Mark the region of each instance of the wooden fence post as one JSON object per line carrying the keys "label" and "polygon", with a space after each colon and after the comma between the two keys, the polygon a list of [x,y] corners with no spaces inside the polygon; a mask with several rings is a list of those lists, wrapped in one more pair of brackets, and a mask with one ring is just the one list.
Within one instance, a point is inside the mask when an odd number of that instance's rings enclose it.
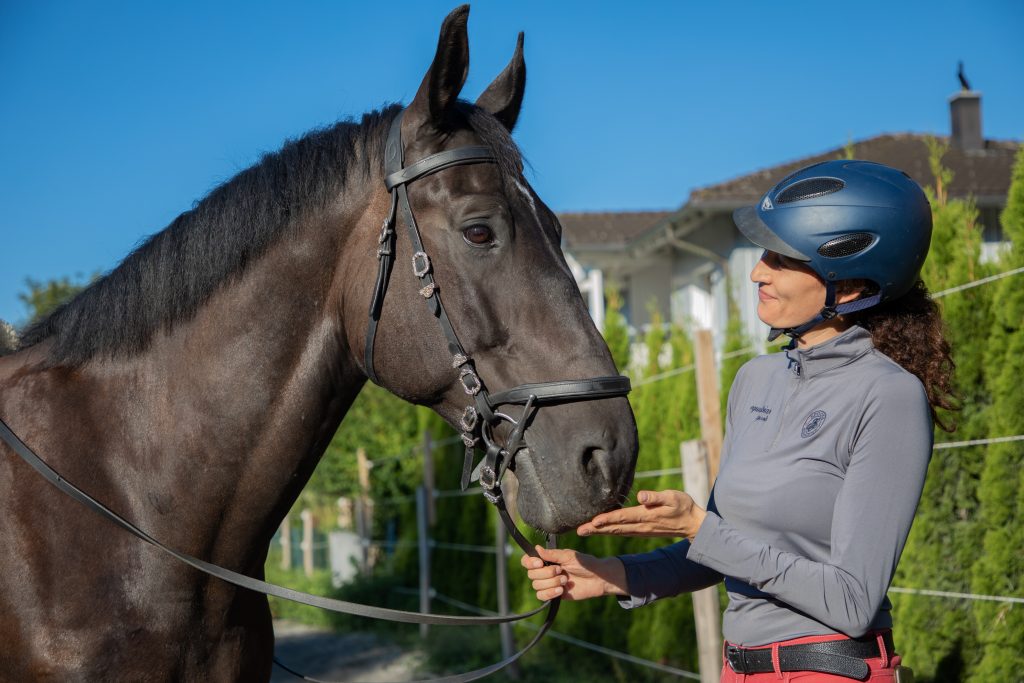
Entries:
{"label": "wooden fence post", "polygon": [[361,564],[360,568],[363,574],[369,574],[371,566],[370,542],[372,538],[373,505],[370,496],[370,470],[372,465],[367,458],[365,449],[357,448],[357,467],[360,490],[356,513],[356,531],[360,539],[361,551]]}
{"label": "wooden fence post", "polygon": [[426,487],[427,515],[428,525],[432,527],[435,523],[436,519],[436,510],[434,488],[433,440],[429,431],[425,429],[423,437],[423,458],[422,462],[424,487]]}
{"label": "wooden fence post", "polygon": [[301,517],[303,526],[303,533],[301,546],[303,557],[303,566],[304,572],[307,577],[312,577],[314,567],[313,558],[313,533],[314,519],[312,511],[308,509],[304,509],[301,513]]}
{"label": "wooden fence post", "polygon": [[291,570],[292,566],[292,549],[291,538],[290,519],[289,515],[285,515],[280,527],[280,536],[282,553],[280,564],[282,570]]}
{"label": "wooden fence post", "polygon": [[702,439],[707,443],[707,453],[709,482],[713,485],[718,473],[723,437],[718,371],[715,365],[713,344],[711,330],[701,329],[695,333],[695,357],[698,400]]}
{"label": "wooden fence post", "polygon": [[[719,680],[721,673],[721,657],[722,650],[719,595],[717,585],[691,593],[692,597],[698,647],[699,671],[702,683],[714,683]],[[684,489],[699,506],[706,507],[709,495],[708,447],[702,439],[682,442],[680,446],[684,481]]]}
{"label": "wooden fence post", "polygon": [[[419,591],[420,613],[430,613],[430,572],[431,568],[427,513],[427,494],[426,487],[421,484],[416,490],[417,535],[419,560]],[[420,624],[419,629],[421,638],[426,638],[429,628],[427,624]]]}

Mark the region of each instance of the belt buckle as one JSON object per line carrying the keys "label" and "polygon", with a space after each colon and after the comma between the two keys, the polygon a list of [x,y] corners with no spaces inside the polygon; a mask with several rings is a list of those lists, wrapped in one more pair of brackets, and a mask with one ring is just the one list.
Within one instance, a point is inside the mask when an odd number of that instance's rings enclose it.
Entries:
{"label": "belt buckle", "polygon": [[737,673],[746,673],[746,668],[745,652],[743,648],[730,644],[726,644],[725,651],[725,657],[730,667]]}

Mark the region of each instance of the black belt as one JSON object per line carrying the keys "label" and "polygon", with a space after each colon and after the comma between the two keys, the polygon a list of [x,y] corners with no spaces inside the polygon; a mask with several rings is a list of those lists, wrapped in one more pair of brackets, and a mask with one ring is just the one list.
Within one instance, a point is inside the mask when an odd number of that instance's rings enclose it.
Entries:
{"label": "black belt", "polygon": [[[859,638],[781,646],[778,647],[779,671],[811,671],[842,676],[857,680],[866,680],[870,671],[865,659],[878,658],[887,655],[889,660],[895,655],[891,631],[887,631],[882,635],[886,653],[881,652],[875,634]],[[765,673],[775,671],[771,647],[745,648],[726,643],[724,650],[725,659],[734,672],[744,674]]]}

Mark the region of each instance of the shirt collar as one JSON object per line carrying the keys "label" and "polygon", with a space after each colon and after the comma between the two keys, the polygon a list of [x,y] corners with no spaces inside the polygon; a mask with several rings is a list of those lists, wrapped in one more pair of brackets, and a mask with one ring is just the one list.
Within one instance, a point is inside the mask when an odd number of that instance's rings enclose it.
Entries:
{"label": "shirt collar", "polygon": [[790,369],[803,378],[810,378],[854,361],[874,348],[870,333],[862,327],[855,325],[836,336],[820,344],[804,349],[797,348],[785,352],[788,359]]}

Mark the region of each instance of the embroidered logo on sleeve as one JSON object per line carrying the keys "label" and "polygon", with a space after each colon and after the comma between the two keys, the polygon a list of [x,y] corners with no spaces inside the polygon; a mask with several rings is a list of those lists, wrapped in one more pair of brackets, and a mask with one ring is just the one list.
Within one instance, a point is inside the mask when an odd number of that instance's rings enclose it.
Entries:
{"label": "embroidered logo on sleeve", "polygon": [[815,410],[809,414],[805,421],[801,430],[801,438],[808,438],[818,432],[823,425],[827,417],[825,411],[819,410]]}
{"label": "embroidered logo on sleeve", "polygon": [[769,415],[771,414],[772,410],[765,406],[750,406],[750,411],[755,415],[755,421],[767,421]]}

